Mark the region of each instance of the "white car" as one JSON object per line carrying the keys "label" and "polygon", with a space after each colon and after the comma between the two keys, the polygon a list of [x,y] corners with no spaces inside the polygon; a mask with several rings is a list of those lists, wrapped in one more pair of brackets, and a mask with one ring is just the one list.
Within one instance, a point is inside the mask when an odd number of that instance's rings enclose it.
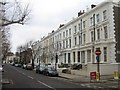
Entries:
{"label": "white car", "polygon": [[3,68],[4,67],[0,66],[0,72],[3,72]]}
{"label": "white car", "polygon": [[22,68],[25,69],[26,69],[26,64],[23,64]]}
{"label": "white car", "polygon": [[16,67],[18,67],[18,64],[15,64]]}

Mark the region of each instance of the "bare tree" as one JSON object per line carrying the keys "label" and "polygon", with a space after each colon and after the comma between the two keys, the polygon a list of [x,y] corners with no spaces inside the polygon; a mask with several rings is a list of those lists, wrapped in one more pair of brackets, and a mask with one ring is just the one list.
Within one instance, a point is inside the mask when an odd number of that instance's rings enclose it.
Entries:
{"label": "bare tree", "polygon": [[1,7],[0,8],[2,8],[2,23],[0,23],[0,26],[3,26],[1,27],[6,26],[17,23],[19,24],[23,24],[22,25],[29,19],[29,15],[31,11],[29,8],[29,4],[27,4],[24,8],[23,5],[21,5],[20,1],[14,0],[14,2],[6,2],[2,1],[2,3],[0,0]]}
{"label": "bare tree", "polygon": [[31,11],[29,7],[29,4],[25,5],[26,6],[21,5],[20,1],[16,0],[13,0],[13,2],[6,2],[6,0],[0,0],[0,42],[1,40],[0,45],[0,51],[3,51],[1,52],[0,53],[0,59],[2,56],[4,60],[5,59],[8,51],[10,51],[10,40],[8,39],[8,35],[11,35],[9,34],[8,34],[8,30],[6,30],[6,26],[7,28],[9,24],[10,25],[17,23],[20,24],[22,24],[22,25],[26,23],[27,20],[29,20],[29,16]]}
{"label": "bare tree", "polygon": [[57,69],[58,57],[58,52],[60,48],[59,47],[58,42],[54,43],[53,41],[51,44],[50,42],[49,53],[51,58],[51,62],[54,63],[55,67],[55,69]]}
{"label": "bare tree", "polygon": [[[40,52],[41,48],[42,47],[37,45],[38,42],[33,42],[35,41],[31,40],[26,43],[27,44],[22,45],[22,52],[25,51],[29,50],[27,49],[31,50],[31,54],[27,54],[30,55],[28,57],[32,57],[30,58],[32,62],[31,62],[34,69],[34,61],[38,56]],[[20,47],[18,47],[18,51],[20,51]],[[24,56],[26,57],[28,56]]]}
{"label": "bare tree", "polygon": [[34,62],[35,60],[38,56],[41,50],[42,49],[40,45],[38,45],[39,41],[35,42],[32,41],[32,40],[28,42],[28,45],[30,45],[32,52],[32,65],[34,69]]}
{"label": "bare tree", "polygon": [[7,27],[3,29],[2,30],[2,52],[3,56],[2,60],[6,60],[6,55],[7,57],[8,52],[10,52],[11,48],[10,41],[9,37],[10,39],[10,34],[9,29],[11,29]]}

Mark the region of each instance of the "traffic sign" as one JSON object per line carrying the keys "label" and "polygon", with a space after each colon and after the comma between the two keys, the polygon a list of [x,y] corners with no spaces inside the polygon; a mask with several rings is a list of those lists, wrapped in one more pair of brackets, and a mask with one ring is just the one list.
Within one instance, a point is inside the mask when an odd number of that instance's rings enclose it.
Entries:
{"label": "traffic sign", "polygon": [[98,63],[99,61],[99,56],[97,54],[96,59]]}
{"label": "traffic sign", "polygon": [[101,53],[101,50],[100,49],[96,49],[95,53],[98,57]]}

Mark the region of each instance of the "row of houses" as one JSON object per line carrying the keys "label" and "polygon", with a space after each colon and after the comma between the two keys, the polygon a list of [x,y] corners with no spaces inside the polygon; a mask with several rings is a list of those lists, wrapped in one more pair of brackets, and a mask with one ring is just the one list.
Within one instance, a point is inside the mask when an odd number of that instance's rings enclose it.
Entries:
{"label": "row of houses", "polygon": [[120,44],[119,39],[120,31],[120,15],[119,17],[120,11],[120,3],[118,2],[110,1],[112,2],[102,2],[101,4],[97,5],[91,5],[91,9],[86,11],[87,12],[82,11],[78,12],[78,17],[75,18],[64,24],[61,24],[59,28],[58,29],[54,31],[54,30],[45,37],[41,38],[42,39],[33,46],[33,47],[37,52],[38,47],[40,48],[39,53],[34,61],[35,65],[38,65],[39,63],[52,64],[53,66],[57,63],[58,64],[64,63],[68,64],[72,64],[79,63],[83,65],[86,69],[88,73],[97,69],[97,65],[96,64],[97,62],[95,53],[96,49],[97,49],[101,50],[101,54],[99,58],[100,62],[101,75],[102,74],[112,74],[114,70],[115,71],[117,70],[118,72],[118,67],[120,60],[119,61],[120,55]]}
{"label": "row of houses", "polygon": [[[32,54],[37,54],[32,56],[36,56],[34,62],[35,66],[41,64],[50,64],[55,67],[62,64],[67,64],[71,65],[76,64],[82,64],[83,68],[76,72],[77,71],[74,71],[70,72],[74,74],[86,75],[88,76],[91,71],[97,71],[98,66],[97,65],[97,56],[94,52],[99,49],[101,51],[101,55],[99,56],[100,70],[100,74],[103,75],[113,74],[116,70],[118,72],[120,63],[119,65],[120,59],[119,61],[120,55],[120,43],[119,39],[120,31],[120,25],[119,27],[120,21],[120,15],[119,17],[120,11],[120,2],[115,2],[113,1],[109,2],[102,2],[101,4],[97,5],[91,5],[91,9],[90,9],[85,12],[84,10],[80,10],[78,13],[78,17],[74,18],[68,22],[64,24],[60,24],[59,28],[56,29],[58,30],[54,30],[46,36],[42,38],[38,41],[33,44],[31,50],[35,52],[33,53],[32,51]],[[24,51],[20,53],[19,62],[21,59],[23,63],[30,63],[30,58],[31,60],[31,64],[33,60],[32,60],[31,53],[28,54],[26,51]],[[13,57],[11,58],[7,57],[7,62],[9,62],[9,59],[13,61]]]}

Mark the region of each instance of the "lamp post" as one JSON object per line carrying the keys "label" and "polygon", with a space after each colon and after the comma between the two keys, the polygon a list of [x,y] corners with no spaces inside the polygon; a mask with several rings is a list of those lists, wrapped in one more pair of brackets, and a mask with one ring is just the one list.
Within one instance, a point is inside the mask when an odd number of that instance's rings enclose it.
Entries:
{"label": "lamp post", "polygon": [[98,82],[100,79],[100,70],[99,61],[99,57],[101,53],[101,50],[100,49],[96,49],[95,54],[96,54],[97,66],[97,78],[96,78]]}
{"label": "lamp post", "polygon": [[20,48],[20,63],[21,61],[22,56],[21,58],[22,54],[21,56],[22,53],[22,45]]}
{"label": "lamp post", "polygon": [[57,71],[57,69],[58,57],[57,53],[56,52],[55,61],[55,68]]}
{"label": "lamp post", "polygon": [[39,57],[39,68],[40,66],[40,55]]}

